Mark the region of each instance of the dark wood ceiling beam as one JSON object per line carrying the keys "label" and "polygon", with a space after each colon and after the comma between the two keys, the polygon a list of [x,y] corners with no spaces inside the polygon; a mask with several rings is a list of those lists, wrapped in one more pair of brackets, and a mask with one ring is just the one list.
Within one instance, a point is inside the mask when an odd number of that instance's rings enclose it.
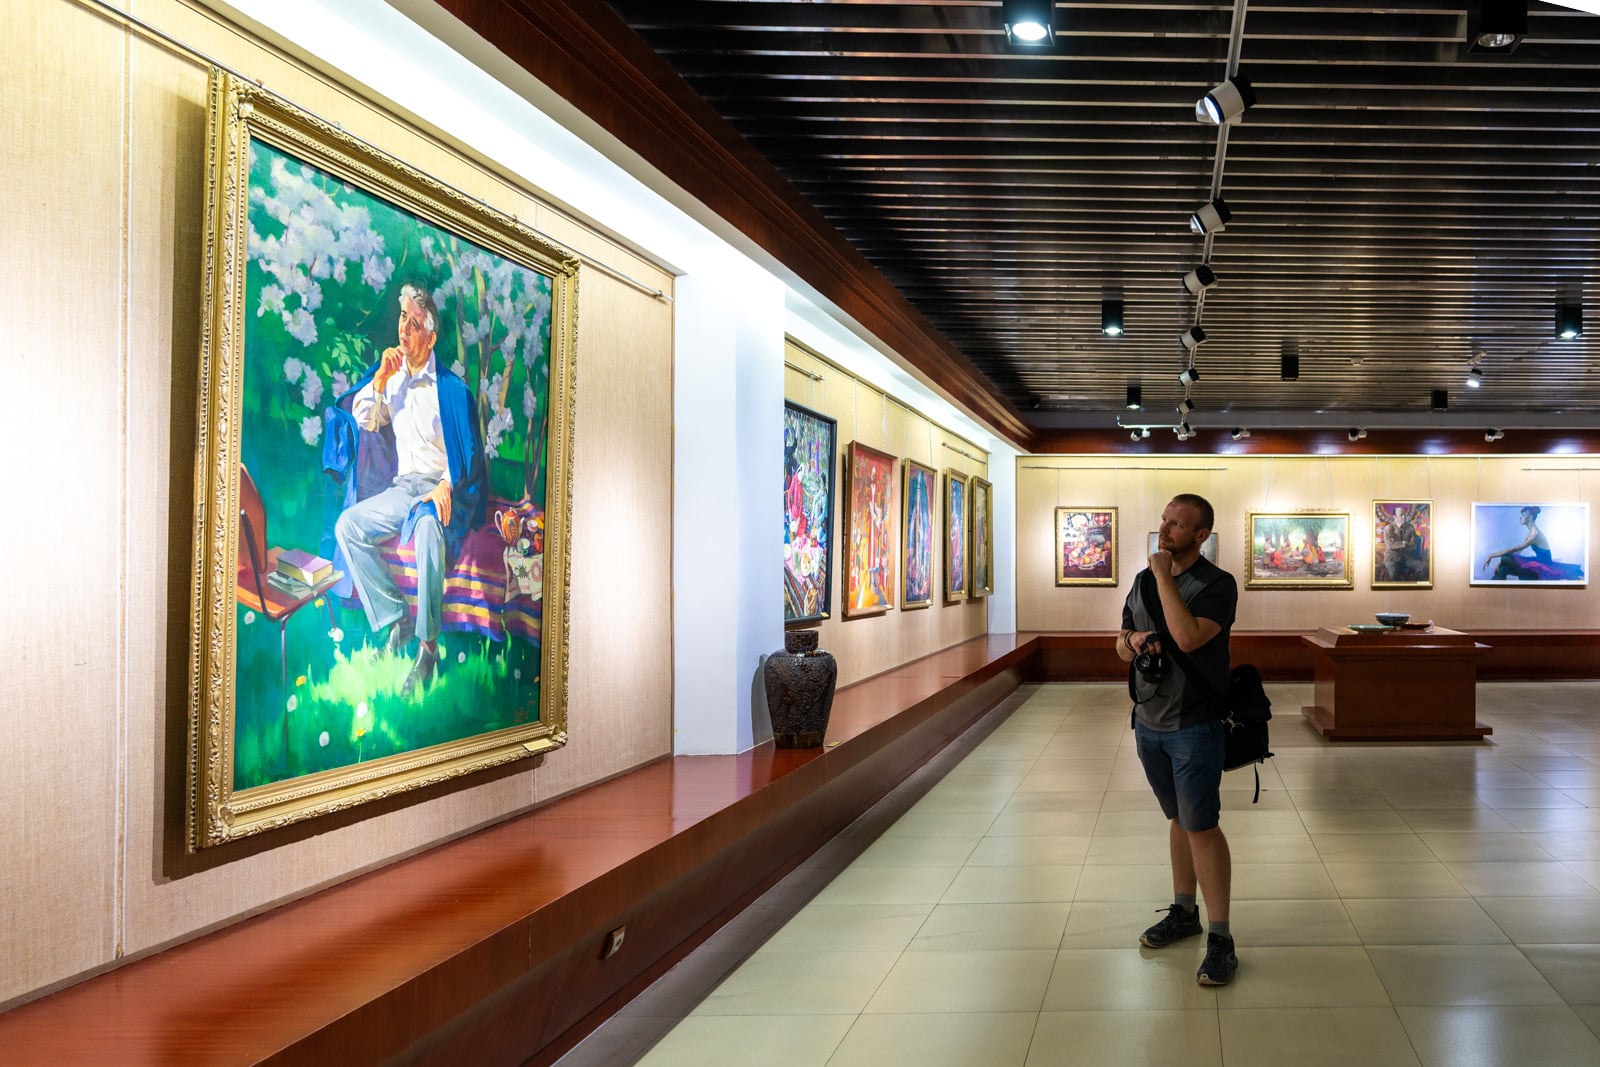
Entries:
{"label": "dark wood ceiling beam", "polygon": [[593,120],[668,178],[729,222],[1007,438],[1026,450],[1034,432],[1022,414],[864,257],[658,55],[602,0],[441,0],[439,5]]}

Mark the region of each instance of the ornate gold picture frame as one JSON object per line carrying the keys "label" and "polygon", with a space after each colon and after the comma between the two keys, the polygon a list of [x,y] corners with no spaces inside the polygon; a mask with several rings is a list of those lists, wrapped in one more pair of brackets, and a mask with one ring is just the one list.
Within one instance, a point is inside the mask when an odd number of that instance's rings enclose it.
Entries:
{"label": "ornate gold picture frame", "polygon": [[189,697],[187,844],[194,851],[555,748],[565,743],[577,262],[569,253],[517,222],[246,81],[213,68],[209,98]]}
{"label": "ornate gold picture frame", "polygon": [[970,480],[972,530],[969,542],[971,546],[971,585],[970,596],[976,598],[991,595],[993,591],[993,499],[992,483],[975,475]]}
{"label": "ornate gold picture frame", "polygon": [[1246,589],[1283,589],[1354,588],[1354,574],[1351,549],[1349,512],[1334,510],[1307,509],[1281,511],[1247,510],[1245,537]]}
{"label": "ornate gold picture frame", "polygon": [[1055,560],[1056,586],[1116,586],[1118,582],[1118,509],[1113,506],[1057,506],[1055,510]]}

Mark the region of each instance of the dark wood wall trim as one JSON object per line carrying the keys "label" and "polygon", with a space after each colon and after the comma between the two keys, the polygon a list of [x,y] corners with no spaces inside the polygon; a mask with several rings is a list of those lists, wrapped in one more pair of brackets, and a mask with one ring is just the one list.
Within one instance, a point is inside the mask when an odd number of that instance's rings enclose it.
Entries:
{"label": "dark wood wall trim", "polygon": [[602,0],[438,0],[443,8],[794,272],[924,374],[928,380],[1021,449],[1029,451],[1036,431],[1018,410],[962,354],[763,157]]}
{"label": "dark wood wall trim", "polygon": [[[1600,430],[1511,428],[1496,442],[1485,441],[1487,426],[1476,428],[1455,427],[1434,429],[1400,428],[1370,428],[1366,438],[1350,442],[1347,428],[1273,429],[1253,430],[1251,436],[1234,442],[1229,429],[1199,428],[1191,441],[1180,443],[1169,430],[1157,430],[1149,440],[1131,441],[1127,432],[1116,427],[1108,414],[1106,429],[1040,429],[1034,436],[1035,454],[1228,455],[1441,455],[1600,454]],[[1124,421],[1135,423],[1145,421],[1137,416]],[[1239,416],[1248,427],[1248,415]]]}

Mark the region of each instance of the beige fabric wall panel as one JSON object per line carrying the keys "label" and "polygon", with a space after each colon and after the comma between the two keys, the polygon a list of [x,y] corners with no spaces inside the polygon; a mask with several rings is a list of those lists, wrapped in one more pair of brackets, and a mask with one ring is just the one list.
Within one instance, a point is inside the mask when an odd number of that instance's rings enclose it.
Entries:
{"label": "beige fabric wall panel", "polygon": [[[0,617],[15,669],[0,684],[0,789],[22,832],[0,837],[1,1004],[336,882],[670,752],[670,587],[672,356],[671,305],[586,267],[580,293],[568,746],[543,758],[401,802],[193,859],[184,854],[182,829],[192,494],[207,65],[114,25],[71,0],[0,5],[0,30],[23,47],[0,75],[1,114],[11,143],[1,218],[14,319],[2,433],[31,435],[10,444],[31,460],[13,473],[21,506],[0,519],[0,557],[11,561],[10,603],[54,605],[21,624],[18,611]],[[533,197],[199,12],[174,2],[140,2],[135,13],[413,163],[670,294],[672,276],[535,201]],[[61,499],[64,485],[74,487],[60,521],[40,522],[38,504]],[[36,445],[47,411],[51,448]],[[69,559],[70,566],[18,564]]]}
{"label": "beige fabric wall panel", "polygon": [[793,341],[786,346],[786,398],[837,419],[837,444],[832,594],[832,617],[819,626],[819,644],[837,657],[840,686],[859,681],[987,632],[987,600],[979,599],[948,605],[943,602],[943,564],[939,540],[935,541],[934,600],[930,607],[906,611],[899,608],[900,538],[898,511],[903,483],[903,462],[896,465],[896,607],[882,615],[850,618],[843,617],[844,588],[843,559],[847,447],[852,439],[895,456],[901,461],[908,457],[933,468],[939,475],[934,503],[936,529],[943,531],[943,474],[947,467],[986,477],[988,457],[977,448]]}
{"label": "beige fabric wall panel", "polygon": [[[1371,620],[1376,611],[1395,610],[1458,629],[1589,629],[1600,616],[1600,582],[1581,588],[1524,588],[1469,585],[1472,501],[1591,502],[1600,490],[1600,477],[1585,457],[1166,457],[1024,456],[1017,460],[1018,629],[1024,630],[1101,631],[1115,629],[1133,576],[1146,566],[1145,543],[1167,501],[1179,492],[1197,491],[1211,500],[1216,510],[1221,565],[1242,581],[1237,629],[1304,631]],[[1246,511],[1303,509],[1349,511],[1354,589],[1252,590],[1243,589]],[[1432,499],[1436,573],[1433,589],[1371,589],[1373,499]],[[1118,587],[1056,587],[1054,583],[1054,510],[1057,506],[1111,504],[1119,507]],[[1600,559],[1600,509],[1590,509],[1591,569]]]}
{"label": "beige fabric wall panel", "polygon": [[0,122],[8,148],[0,167],[0,233],[7,325],[1,358],[6,386],[0,397],[0,440],[9,458],[0,541],[5,590],[0,629],[6,671],[0,679],[0,780],[7,828],[0,839],[0,1003],[31,988],[39,979],[93,967],[114,952],[114,867],[119,778],[118,748],[124,621],[118,581],[125,535],[120,486],[123,377],[118,359],[124,320],[119,299],[124,245],[120,222],[124,164],[121,35],[111,27],[49,4],[0,3],[0,31],[12,54],[0,70]]}

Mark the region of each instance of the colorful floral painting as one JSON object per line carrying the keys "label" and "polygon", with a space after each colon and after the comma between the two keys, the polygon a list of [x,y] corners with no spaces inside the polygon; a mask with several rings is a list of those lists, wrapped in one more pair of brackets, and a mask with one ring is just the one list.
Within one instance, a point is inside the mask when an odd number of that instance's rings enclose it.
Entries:
{"label": "colorful floral painting", "polygon": [[1472,503],[1471,585],[1560,586],[1583,586],[1587,584],[1589,516],[1587,503]]}
{"label": "colorful floral painting", "polygon": [[[1218,562],[1218,553],[1219,537],[1214,529],[1206,541],[1202,543],[1200,553],[1201,557],[1214,564]],[[1159,533],[1151,530],[1147,535],[1147,557],[1154,554],[1159,549]]]}
{"label": "colorful floral painting", "polygon": [[846,518],[845,617],[881,614],[894,606],[893,587],[895,572],[895,514],[892,498],[897,458],[853,441],[847,448],[847,494],[849,505]]}
{"label": "colorful floral painting", "polygon": [[901,608],[906,609],[929,607],[932,601],[935,536],[934,501],[936,494],[936,473],[933,469],[908,458],[904,464],[902,526],[903,534]]}
{"label": "colorful floral painting", "polygon": [[1246,547],[1246,588],[1353,588],[1353,569],[1349,554],[1349,514],[1344,512],[1308,510],[1283,512],[1251,511],[1247,513]]}
{"label": "colorful floral painting", "polygon": [[969,594],[974,597],[982,597],[993,593],[993,543],[992,484],[985,479],[975,476],[970,481],[972,524],[970,541],[971,547],[972,587]]}
{"label": "colorful floral painting", "polygon": [[945,558],[946,587],[945,598],[948,603],[966,599],[968,592],[968,548],[967,537],[968,479],[964,473],[952,469],[946,471]]}
{"label": "colorful floral painting", "polygon": [[1371,588],[1431,588],[1433,584],[1433,552],[1431,500],[1374,500]]}
{"label": "colorful floral painting", "polygon": [[1117,509],[1113,507],[1057,507],[1055,511],[1056,521],[1056,586],[1117,585]]}
{"label": "colorful floral painting", "polygon": [[820,621],[830,616],[831,543],[836,425],[836,420],[791,402],[786,402],[784,418],[784,603],[786,624],[801,624]]}

